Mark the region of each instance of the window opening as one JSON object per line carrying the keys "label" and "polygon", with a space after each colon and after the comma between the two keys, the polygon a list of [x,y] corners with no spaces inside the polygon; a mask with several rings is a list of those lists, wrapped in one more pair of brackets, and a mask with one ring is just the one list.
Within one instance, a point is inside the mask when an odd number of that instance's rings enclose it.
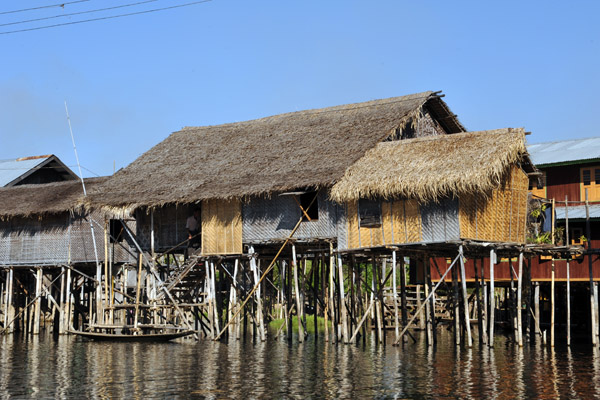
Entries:
{"label": "window opening", "polygon": [[360,227],[380,227],[382,223],[381,220],[381,203],[379,200],[363,199],[359,199],[359,223]]}
{"label": "window opening", "polygon": [[110,243],[118,243],[123,241],[124,237],[124,229],[122,221],[118,219],[110,219],[109,223]]}
{"label": "window opening", "polygon": [[307,192],[300,195],[300,205],[304,211],[303,214],[303,221],[313,221],[318,220],[319,214],[318,210],[319,210],[318,198],[316,190],[315,191]]}

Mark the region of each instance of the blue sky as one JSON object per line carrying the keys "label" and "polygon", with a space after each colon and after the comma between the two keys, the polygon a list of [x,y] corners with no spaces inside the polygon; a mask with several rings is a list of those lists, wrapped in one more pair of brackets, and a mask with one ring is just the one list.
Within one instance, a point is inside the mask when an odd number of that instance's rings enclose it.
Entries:
{"label": "blue sky", "polygon": [[[77,170],[63,103],[67,101],[84,176],[106,175],[126,165],[173,132],[185,126],[209,125],[252,119],[285,112],[385,98],[429,90],[443,90],[446,102],[469,131],[524,126],[532,143],[600,135],[595,116],[600,110],[600,25],[596,20],[600,12],[599,1],[326,1],[249,1],[213,0],[206,3],[154,13],[12,34],[0,34],[2,57],[0,80],[0,159],[53,153]],[[14,14],[0,14],[0,24],[133,3],[137,0],[91,0],[80,3]],[[0,26],[0,32],[183,4],[194,0],[159,0],[142,5],[113,11],[17,25]],[[59,3],[52,0],[2,1],[0,12]]]}

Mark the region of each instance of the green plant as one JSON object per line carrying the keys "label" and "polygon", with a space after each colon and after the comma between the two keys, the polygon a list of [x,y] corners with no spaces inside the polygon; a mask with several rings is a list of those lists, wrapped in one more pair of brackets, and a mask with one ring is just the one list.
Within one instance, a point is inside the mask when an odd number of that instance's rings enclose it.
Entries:
{"label": "green plant", "polygon": [[547,204],[543,203],[540,203],[539,207],[534,208],[530,213],[531,216],[537,219],[543,216],[545,211],[547,207]]}

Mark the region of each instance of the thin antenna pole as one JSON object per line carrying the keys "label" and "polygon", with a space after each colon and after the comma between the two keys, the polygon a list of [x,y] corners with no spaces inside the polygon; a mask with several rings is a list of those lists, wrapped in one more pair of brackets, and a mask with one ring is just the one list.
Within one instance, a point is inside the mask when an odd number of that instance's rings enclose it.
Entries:
{"label": "thin antenna pole", "polygon": [[[89,218],[90,227],[97,270],[96,271],[97,288],[96,293],[96,317],[97,323],[102,323],[103,319],[103,313],[101,301],[102,290],[101,283],[101,269],[98,256],[96,240],[92,219]],[[79,173],[83,190],[84,197],[87,197],[87,194],[79,160],[72,129],[71,123],[66,100],[65,102],[65,109],[71,137]]]}
{"label": "thin antenna pole", "polygon": [[66,100],[65,102],[65,107],[67,119],[68,123],[73,146],[77,164],[80,177],[83,189],[84,196],[87,196],[85,185],[79,160],[73,133],[71,123]]}

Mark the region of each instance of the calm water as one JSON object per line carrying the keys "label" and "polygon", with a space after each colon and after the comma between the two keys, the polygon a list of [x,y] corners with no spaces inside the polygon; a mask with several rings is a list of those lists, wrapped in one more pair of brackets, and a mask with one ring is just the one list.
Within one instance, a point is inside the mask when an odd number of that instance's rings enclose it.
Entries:
{"label": "calm water", "polygon": [[451,334],[440,332],[438,345],[435,349],[427,348],[421,335],[417,344],[410,343],[404,347],[376,346],[369,342],[365,345],[332,345],[313,338],[302,344],[271,340],[265,343],[240,342],[229,344],[189,341],[161,344],[132,344],[87,342],[71,337],[61,337],[56,341],[49,336],[33,337],[0,337],[0,392],[3,398],[216,398],[494,398],[503,399],[526,398],[600,398],[600,353],[583,344],[570,350],[559,347],[554,350],[541,346],[519,349],[503,337],[498,338],[496,349],[454,348]]}

